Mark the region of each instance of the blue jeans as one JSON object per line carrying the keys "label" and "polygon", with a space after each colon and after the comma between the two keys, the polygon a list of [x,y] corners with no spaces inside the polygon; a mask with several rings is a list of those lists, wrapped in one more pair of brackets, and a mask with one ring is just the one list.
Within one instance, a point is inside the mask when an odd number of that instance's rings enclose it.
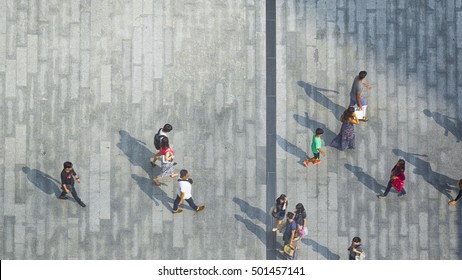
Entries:
{"label": "blue jeans", "polygon": [[[350,97],[350,106],[358,105],[359,106],[357,103],[357,100],[355,99],[351,99]],[[360,101],[362,106],[367,106],[365,99],[362,97],[361,96]]]}
{"label": "blue jeans", "polygon": [[[196,212],[199,207],[194,203],[192,196],[191,198],[187,199],[184,200],[187,201],[191,208],[195,210]],[[177,194],[177,196],[174,202],[173,211],[177,211],[179,207],[179,203],[181,198]]]}
{"label": "blue jeans", "polygon": [[[387,196],[387,195],[391,189],[392,187],[392,181],[394,180],[390,179],[388,183],[387,187],[383,195],[383,196]],[[404,195],[406,194],[406,192],[404,188],[404,186],[401,191],[401,194]]]}

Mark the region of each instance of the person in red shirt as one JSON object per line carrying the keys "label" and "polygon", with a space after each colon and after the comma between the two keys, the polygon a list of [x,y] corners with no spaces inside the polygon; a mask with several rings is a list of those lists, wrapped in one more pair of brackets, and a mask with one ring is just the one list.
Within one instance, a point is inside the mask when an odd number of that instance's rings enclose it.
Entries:
{"label": "person in red shirt", "polygon": [[[392,185],[393,185],[397,184],[393,182],[399,181],[403,182],[401,183],[403,186],[405,179],[405,174],[404,176],[405,166],[405,162],[403,159],[399,159],[391,171],[390,179],[384,194],[383,195],[379,195],[376,197],[381,198],[385,198],[391,189]],[[404,187],[401,187],[401,190],[397,197],[402,197],[406,195],[406,191],[405,191]]]}

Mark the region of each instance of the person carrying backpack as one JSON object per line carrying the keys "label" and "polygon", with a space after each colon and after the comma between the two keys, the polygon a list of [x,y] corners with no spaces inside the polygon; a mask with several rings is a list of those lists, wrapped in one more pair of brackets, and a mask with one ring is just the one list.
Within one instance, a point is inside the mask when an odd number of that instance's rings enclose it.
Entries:
{"label": "person carrying backpack", "polygon": [[154,155],[154,157],[150,159],[150,161],[153,166],[157,166],[155,162],[163,155],[160,150],[161,150],[161,142],[162,138],[167,138],[168,140],[168,136],[167,134],[173,129],[171,125],[170,124],[166,124],[162,127],[164,128],[159,128],[158,132],[154,135],[154,144],[155,148],[159,151]]}

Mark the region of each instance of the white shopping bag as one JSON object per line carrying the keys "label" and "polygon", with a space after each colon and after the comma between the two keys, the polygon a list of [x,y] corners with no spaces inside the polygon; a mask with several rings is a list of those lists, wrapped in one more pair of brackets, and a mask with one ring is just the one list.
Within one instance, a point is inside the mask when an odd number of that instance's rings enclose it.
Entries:
{"label": "white shopping bag", "polygon": [[355,109],[355,114],[357,118],[358,119],[360,120],[364,118],[364,111],[358,108],[358,107],[356,108]]}

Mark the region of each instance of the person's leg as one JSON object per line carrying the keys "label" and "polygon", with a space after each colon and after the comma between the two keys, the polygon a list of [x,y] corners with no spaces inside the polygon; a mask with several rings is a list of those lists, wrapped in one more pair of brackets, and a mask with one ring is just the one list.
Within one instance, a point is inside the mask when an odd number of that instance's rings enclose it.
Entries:
{"label": "person's leg", "polygon": [[314,153],[313,152],[314,156],[307,161],[313,163],[314,163],[318,161],[319,161],[320,154],[318,153]]}
{"label": "person's leg", "polygon": [[362,96],[360,102],[361,100],[361,102],[363,114],[363,120],[368,120],[367,115],[366,117],[367,108],[367,104],[364,98]]}
{"label": "person's leg", "polygon": [[62,191],[59,197],[61,199],[67,199],[66,193],[67,194],[65,190],[64,189],[63,187],[62,190]]}
{"label": "person's leg", "polygon": [[80,206],[84,207],[86,206],[81,200],[78,196],[75,188],[73,187],[72,186],[71,193],[73,197]]}
{"label": "person's leg", "polygon": [[156,166],[155,162],[162,156],[160,152],[160,151],[156,153],[152,159],[151,157],[151,164],[155,166]]}
{"label": "person's leg", "polygon": [[180,198],[177,194],[175,201],[174,202],[173,208],[173,212],[177,212],[179,207]]}
{"label": "person's leg", "polygon": [[403,186],[401,192],[398,196],[403,196],[407,194],[405,189]]}
{"label": "person's leg", "polygon": [[188,199],[186,199],[186,200],[190,206],[190,207],[196,211],[200,208],[194,203],[193,197],[192,197]]}
{"label": "person's leg", "polygon": [[378,195],[378,198],[385,198],[391,189],[392,185],[391,187],[392,180],[389,180],[387,187],[383,195]]}

